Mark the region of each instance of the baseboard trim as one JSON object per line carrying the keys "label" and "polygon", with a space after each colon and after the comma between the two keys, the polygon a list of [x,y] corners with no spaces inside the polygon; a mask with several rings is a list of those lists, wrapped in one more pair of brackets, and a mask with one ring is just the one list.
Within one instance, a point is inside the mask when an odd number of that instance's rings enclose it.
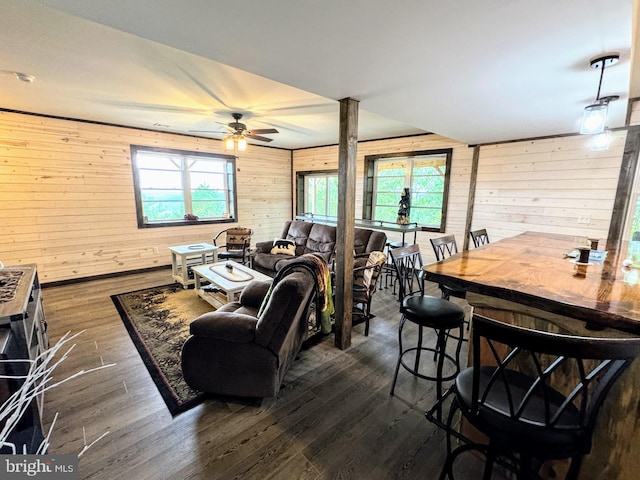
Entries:
{"label": "baseboard trim", "polygon": [[41,283],[41,288],[47,288],[63,286],[86,282],[90,281],[106,279],[135,274],[145,273],[167,269],[171,269],[171,265],[162,265],[139,269],[92,276],[49,282]]}

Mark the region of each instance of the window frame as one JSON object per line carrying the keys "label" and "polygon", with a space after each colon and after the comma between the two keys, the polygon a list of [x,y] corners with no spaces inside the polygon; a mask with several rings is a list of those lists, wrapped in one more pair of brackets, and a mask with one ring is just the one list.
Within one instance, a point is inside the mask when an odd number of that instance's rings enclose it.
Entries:
{"label": "window frame", "polygon": [[308,213],[305,209],[306,197],[306,178],[309,176],[338,176],[339,172],[338,169],[333,169],[331,170],[324,170],[302,171],[296,172],[296,182],[297,186],[296,191],[296,215],[302,215]]}
{"label": "window frame", "polygon": [[[238,222],[236,159],[234,155],[173,149],[140,145],[130,145],[131,157],[131,165],[133,174],[134,192],[136,207],[136,213],[138,228],[150,228],[169,227],[200,224],[215,224],[234,223]],[[227,181],[227,197],[230,213],[228,218],[217,218],[198,220],[190,220],[180,219],[158,222],[145,222],[139,174],[136,161],[138,152],[149,152],[162,153],[182,157],[201,157],[225,162]],[[191,190],[186,191],[183,189],[182,193],[184,202],[191,202]],[[181,174],[183,178],[187,175],[188,171],[183,168]]]}
{"label": "window frame", "polygon": [[425,225],[421,228],[425,231],[444,233],[446,228],[447,212],[450,183],[451,164],[453,152],[452,148],[440,149],[388,153],[371,155],[364,156],[365,166],[365,172],[362,219],[373,220],[373,212],[376,184],[375,180],[376,162],[379,160],[390,160],[394,158],[409,158],[436,155],[446,155],[445,167],[444,190],[442,194],[442,199],[441,218],[439,227],[435,227]]}

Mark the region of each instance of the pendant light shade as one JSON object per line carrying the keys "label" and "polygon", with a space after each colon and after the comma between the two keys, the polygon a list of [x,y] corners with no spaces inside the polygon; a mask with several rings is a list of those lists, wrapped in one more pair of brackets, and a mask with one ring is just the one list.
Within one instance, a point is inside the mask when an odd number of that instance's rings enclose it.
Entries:
{"label": "pendant light shade", "polygon": [[608,109],[608,103],[604,102],[599,102],[587,106],[584,110],[580,134],[598,134],[604,131]]}

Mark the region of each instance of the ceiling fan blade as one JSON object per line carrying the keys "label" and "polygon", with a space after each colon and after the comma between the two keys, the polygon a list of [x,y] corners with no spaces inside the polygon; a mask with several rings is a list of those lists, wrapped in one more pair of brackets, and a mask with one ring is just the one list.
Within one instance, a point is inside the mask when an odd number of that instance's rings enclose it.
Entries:
{"label": "ceiling fan blade", "polygon": [[253,129],[246,134],[252,134],[250,135],[256,134],[274,134],[279,133],[277,129],[273,128],[268,128],[266,129]]}
{"label": "ceiling fan blade", "polygon": [[260,141],[267,142],[271,142],[273,139],[256,135],[245,133],[244,135],[245,137]]}

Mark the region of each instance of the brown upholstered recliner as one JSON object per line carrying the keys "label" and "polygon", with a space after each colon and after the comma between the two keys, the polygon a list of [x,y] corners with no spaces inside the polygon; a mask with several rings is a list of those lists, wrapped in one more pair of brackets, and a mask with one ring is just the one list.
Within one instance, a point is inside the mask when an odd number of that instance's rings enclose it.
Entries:
{"label": "brown upholstered recliner", "polygon": [[204,314],[193,321],[190,326],[191,335],[184,344],[182,352],[182,371],[186,383],[194,389],[215,394],[246,397],[273,397],[277,394],[283,379],[299,350],[306,333],[309,308],[316,286],[315,280],[310,272],[294,270],[279,280],[272,290],[263,312],[258,316],[262,302],[270,287],[270,282],[251,282],[243,291],[238,302],[229,303],[216,311]]}

